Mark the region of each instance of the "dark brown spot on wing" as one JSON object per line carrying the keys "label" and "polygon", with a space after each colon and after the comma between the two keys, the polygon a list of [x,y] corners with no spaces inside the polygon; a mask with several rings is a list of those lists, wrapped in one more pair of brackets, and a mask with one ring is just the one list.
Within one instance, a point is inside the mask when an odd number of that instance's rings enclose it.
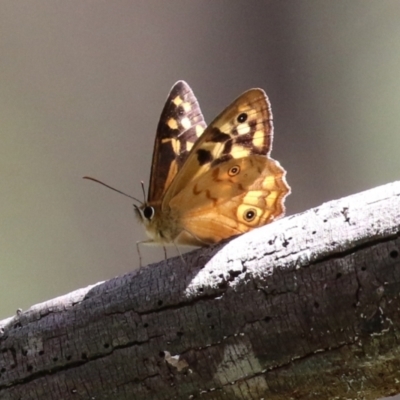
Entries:
{"label": "dark brown spot on wing", "polygon": [[255,130],[256,132],[257,124],[257,120],[252,120],[248,122],[248,126],[249,125],[251,130],[250,133],[254,134]]}
{"label": "dark brown spot on wing", "polygon": [[215,160],[211,163],[211,167],[213,167],[221,163],[231,160],[234,157],[230,154],[224,154],[224,155]]}
{"label": "dark brown spot on wing", "polygon": [[245,148],[250,148],[254,147],[252,141],[252,135],[248,133],[249,134],[242,134],[235,138],[235,144],[238,144]]}
{"label": "dark brown spot on wing", "polygon": [[200,165],[201,166],[210,162],[213,160],[213,157],[210,151],[202,149],[198,149],[197,152],[197,158]]}
{"label": "dark brown spot on wing", "polygon": [[232,140],[227,141],[224,145],[224,148],[223,149],[222,154],[227,154],[231,153],[232,147]]}
{"label": "dark brown spot on wing", "polygon": [[218,128],[214,127],[213,126],[209,141],[214,142],[222,143],[227,141],[231,138],[230,135],[224,133],[219,130]]}

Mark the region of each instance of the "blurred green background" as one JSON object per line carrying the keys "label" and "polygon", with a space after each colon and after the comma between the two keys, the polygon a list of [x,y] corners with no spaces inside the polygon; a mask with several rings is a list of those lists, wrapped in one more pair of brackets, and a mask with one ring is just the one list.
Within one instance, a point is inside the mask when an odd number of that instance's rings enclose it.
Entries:
{"label": "blurred green background", "polygon": [[[0,319],[12,315],[16,310],[138,268],[135,242],[144,238],[144,231],[134,218],[131,200],[81,178],[89,174],[141,199],[140,180],[148,181],[154,136],[159,116],[170,87],[179,79],[186,79],[196,94],[208,123],[243,90],[261,86],[269,94],[274,115],[275,133],[273,156],[286,168],[293,193],[287,200],[287,214],[293,214],[335,199],[396,180],[400,177],[400,2],[396,0],[360,0],[212,1],[158,0],[136,1],[25,1],[3,0],[0,4],[0,120],[1,215]],[[163,259],[162,249],[143,248],[144,263]]]}

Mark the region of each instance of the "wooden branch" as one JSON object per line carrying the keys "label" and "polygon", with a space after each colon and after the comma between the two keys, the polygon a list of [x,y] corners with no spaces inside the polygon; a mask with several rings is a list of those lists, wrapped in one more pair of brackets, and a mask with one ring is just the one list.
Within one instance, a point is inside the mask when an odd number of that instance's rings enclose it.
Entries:
{"label": "wooden branch", "polygon": [[0,323],[0,399],[62,399],[263,399],[375,399],[400,392],[400,318],[398,297],[400,292],[400,181],[329,203],[304,213],[286,218],[215,247],[194,251],[184,256],[186,264],[179,258],[168,260],[35,306]]}

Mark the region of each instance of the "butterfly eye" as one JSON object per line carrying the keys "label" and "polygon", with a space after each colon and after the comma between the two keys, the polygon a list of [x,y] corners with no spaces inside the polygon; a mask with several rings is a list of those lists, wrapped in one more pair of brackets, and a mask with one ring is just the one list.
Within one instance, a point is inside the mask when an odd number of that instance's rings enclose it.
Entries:
{"label": "butterfly eye", "polygon": [[231,178],[232,177],[236,175],[239,174],[240,170],[240,167],[238,166],[234,166],[230,168],[228,172],[228,174]]}
{"label": "butterfly eye", "polygon": [[237,117],[237,121],[240,123],[244,123],[247,119],[248,117],[247,113],[242,113]]}
{"label": "butterfly eye", "polygon": [[257,214],[257,213],[255,209],[248,209],[244,212],[243,216],[244,220],[248,222],[249,222],[253,221]]}
{"label": "butterfly eye", "polygon": [[150,206],[146,206],[143,210],[143,214],[146,219],[151,220],[153,218],[154,214],[154,208]]}

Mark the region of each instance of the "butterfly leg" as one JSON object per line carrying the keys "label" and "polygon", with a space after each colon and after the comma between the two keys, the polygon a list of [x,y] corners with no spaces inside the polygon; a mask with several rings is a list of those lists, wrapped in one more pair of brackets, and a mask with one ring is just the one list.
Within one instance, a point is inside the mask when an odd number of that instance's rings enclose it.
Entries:
{"label": "butterfly leg", "polygon": [[140,250],[140,245],[143,244],[147,244],[154,243],[154,241],[149,239],[150,240],[138,241],[136,242],[137,254],[138,252],[139,260],[139,266],[142,267],[142,258]]}
{"label": "butterfly leg", "polygon": [[[139,241],[136,242],[136,246],[138,255],[139,257],[139,263],[141,268],[142,266],[142,258],[140,250],[140,245],[145,244],[149,244],[147,245],[154,244],[159,244],[154,241],[150,239],[149,240]],[[167,251],[166,246],[162,245],[164,251],[164,255],[166,261],[167,259]]]}
{"label": "butterfly leg", "polygon": [[143,266],[142,265],[142,258],[140,250],[140,246],[138,246],[142,243],[141,241],[137,241],[136,244],[137,251],[139,259],[139,267]]}
{"label": "butterfly leg", "polygon": [[183,257],[181,252],[180,252],[179,248],[175,242],[174,240],[173,243],[182,261],[185,266],[186,264],[186,263]]}

